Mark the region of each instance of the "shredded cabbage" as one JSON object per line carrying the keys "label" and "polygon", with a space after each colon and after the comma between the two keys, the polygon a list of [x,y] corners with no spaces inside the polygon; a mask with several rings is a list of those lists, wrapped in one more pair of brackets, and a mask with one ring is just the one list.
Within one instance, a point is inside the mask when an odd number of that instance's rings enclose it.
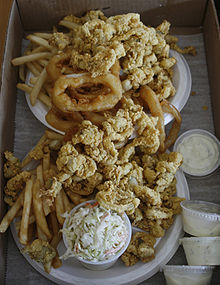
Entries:
{"label": "shredded cabbage", "polygon": [[91,261],[100,261],[108,259],[119,251],[124,245],[128,236],[128,231],[125,222],[120,215],[113,211],[104,209],[96,203],[92,205],[88,203],[85,207],[81,207],[75,213],[65,215],[66,219],[66,227],[62,231],[64,232],[68,246],[67,250],[62,257],[64,259],[75,256]]}

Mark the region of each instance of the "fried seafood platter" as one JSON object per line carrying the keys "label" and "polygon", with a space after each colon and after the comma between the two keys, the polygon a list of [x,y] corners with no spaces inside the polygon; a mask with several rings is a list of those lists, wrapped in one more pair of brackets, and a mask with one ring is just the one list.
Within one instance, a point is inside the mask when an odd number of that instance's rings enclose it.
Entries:
{"label": "fried seafood platter", "polygon": [[[13,220],[16,225],[17,236],[22,247],[22,252],[27,254],[34,260],[41,263],[47,273],[62,266],[63,259],[59,252],[58,247],[62,240],[62,229],[65,218],[64,213],[69,212],[75,206],[85,201],[93,199],[97,200],[99,205],[105,209],[127,214],[132,224],[137,230],[133,234],[130,244],[121,257],[122,262],[127,266],[150,262],[156,257],[155,245],[158,238],[163,238],[181,211],[180,203],[188,195],[176,196],[176,174],[183,160],[181,153],[167,151],[177,138],[181,123],[180,112],[166,99],[175,95],[175,89],[172,83],[172,68],[176,62],[175,57],[169,57],[170,46],[182,53],[196,53],[192,47],[181,49],[176,45],[177,39],[168,34],[170,25],[166,20],[158,28],[147,27],[141,22],[139,15],[133,13],[106,18],[101,11],[90,11],[83,17],[67,16],[58,23],[66,29],[60,33],[55,27],[52,33],[36,33],[26,36],[30,43],[23,56],[12,60],[12,64],[19,67],[20,79],[25,82],[27,72],[31,72],[30,85],[18,82],[17,87],[29,93],[31,105],[35,105],[38,99],[49,108],[45,118],[49,124],[64,133],[62,134],[47,129],[35,147],[27,154],[22,162],[10,152],[5,150],[4,175],[7,181],[4,189],[5,201],[10,207],[0,224],[0,232],[4,234]],[[168,135],[165,131],[164,113],[172,114],[174,121]],[[37,166],[30,170],[27,166],[34,161]]]}

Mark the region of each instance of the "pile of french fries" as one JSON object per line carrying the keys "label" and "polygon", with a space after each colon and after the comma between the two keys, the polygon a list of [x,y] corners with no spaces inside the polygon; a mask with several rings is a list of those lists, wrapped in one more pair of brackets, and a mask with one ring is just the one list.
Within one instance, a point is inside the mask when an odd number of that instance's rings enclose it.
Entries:
{"label": "pile of french fries", "polygon": [[[38,160],[39,164],[35,169],[30,170],[31,175],[24,188],[19,194],[17,199],[3,218],[0,224],[0,233],[4,233],[8,228],[12,221],[16,221],[16,227],[20,242],[24,246],[30,244],[33,240],[37,238],[41,240],[46,241],[56,250],[56,255],[53,259],[50,264],[44,264],[45,271],[49,273],[52,265],[55,268],[59,268],[62,264],[58,254],[57,247],[62,237],[60,231],[64,222],[63,214],[70,211],[74,206],[86,200],[86,199],[77,194],[71,193],[66,194],[63,189],[56,196],[52,204],[48,203],[47,197],[42,194],[48,180],[48,173],[55,174],[56,172],[56,166],[50,155],[50,150],[49,152],[44,153],[42,159]],[[40,149],[45,145],[54,145],[58,143],[62,144],[63,136],[47,129],[44,134],[34,148],[27,155],[21,163],[22,168],[26,168],[33,158],[33,153]]]}
{"label": "pile of french fries", "polygon": [[51,92],[50,87],[47,83],[47,74],[46,67],[51,57],[58,52],[56,48],[49,45],[48,40],[52,34],[48,33],[34,33],[26,37],[30,42],[28,47],[23,56],[15,58],[11,61],[14,66],[19,66],[19,77],[21,81],[26,82],[26,76],[28,70],[33,74],[29,81],[30,86],[26,83],[18,83],[17,87],[30,95],[30,102],[34,107],[38,99],[43,103],[50,109],[52,105],[51,104]]}

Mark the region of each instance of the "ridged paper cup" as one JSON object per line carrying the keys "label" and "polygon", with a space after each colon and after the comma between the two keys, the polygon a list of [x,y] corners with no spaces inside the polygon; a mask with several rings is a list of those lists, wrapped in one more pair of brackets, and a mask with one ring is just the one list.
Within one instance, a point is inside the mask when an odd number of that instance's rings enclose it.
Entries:
{"label": "ridged paper cup", "polygon": [[[118,259],[124,252],[127,248],[130,242],[132,233],[132,229],[130,221],[128,217],[124,212],[121,216],[124,221],[126,225],[128,234],[127,239],[125,243],[121,249],[115,254],[113,255],[108,259],[100,261],[90,261],[76,256],[72,257],[77,259],[82,265],[88,269],[97,271],[100,270],[105,270],[109,268],[115,264]],[[93,204],[97,202],[96,200],[89,200],[91,201],[86,201],[78,205],[71,210],[70,213],[72,215],[80,208],[85,206],[85,204],[89,204],[87,203]],[[65,247],[68,248],[69,246],[66,237],[65,233],[63,231],[63,239]],[[66,219],[63,226],[64,229],[66,226]]]}
{"label": "ridged paper cup", "polygon": [[195,236],[211,237],[220,236],[220,205],[204,201],[194,200],[186,200],[181,202],[183,227],[184,231],[189,234]]}
{"label": "ridged paper cup", "polygon": [[183,246],[187,261],[188,265],[220,265],[220,237],[186,237],[181,239],[180,240],[180,244],[184,245]]}

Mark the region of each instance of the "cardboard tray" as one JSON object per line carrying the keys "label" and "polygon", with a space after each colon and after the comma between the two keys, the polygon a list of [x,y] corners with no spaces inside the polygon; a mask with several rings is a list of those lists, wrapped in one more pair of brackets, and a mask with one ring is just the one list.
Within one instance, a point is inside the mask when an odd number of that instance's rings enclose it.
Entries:
{"label": "cardboard tray", "polygon": [[[173,31],[176,34],[191,34],[203,31],[210,88],[215,132],[216,136],[220,139],[220,114],[218,111],[220,108],[220,81],[218,77],[220,65],[220,37],[218,20],[213,0],[144,0],[130,1],[106,0],[102,1],[94,0],[88,1],[66,0],[40,1],[18,0],[16,1],[0,1],[0,24],[3,29],[0,39],[1,43],[0,58],[4,47],[4,54],[1,71],[0,88],[0,149],[1,151],[0,164],[2,171],[3,159],[2,153],[7,149],[13,151],[15,120],[15,116],[16,102],[15,98],[16,90],[16,83],[18,78],[17,69],[13,67],[10,62],[12,58],[19,56],[21,51],[21,41],[25,34],[31,31],[39,31],[47,30],[65,15],[72,13],[81,16],[86,10],[93,9],[102,9],[107,16],[130,12],[136,12],[140,13],[142,21],[149,25],[155,26],[161,23],[164,18],[172,23]],[[0,235],[0,284],[4,280],[6,259],[7,235]],[[0,220],[4,214],[6,209],[3,200],[3,191],[0,192]],[[5,45],[3,44],[4,38],[4,30],[7,26],[7,17],[11,2],[12,4],[6,37]],[[0,184],[2,190],[4,185],[4,179],[1,170],[0,177]]]}

